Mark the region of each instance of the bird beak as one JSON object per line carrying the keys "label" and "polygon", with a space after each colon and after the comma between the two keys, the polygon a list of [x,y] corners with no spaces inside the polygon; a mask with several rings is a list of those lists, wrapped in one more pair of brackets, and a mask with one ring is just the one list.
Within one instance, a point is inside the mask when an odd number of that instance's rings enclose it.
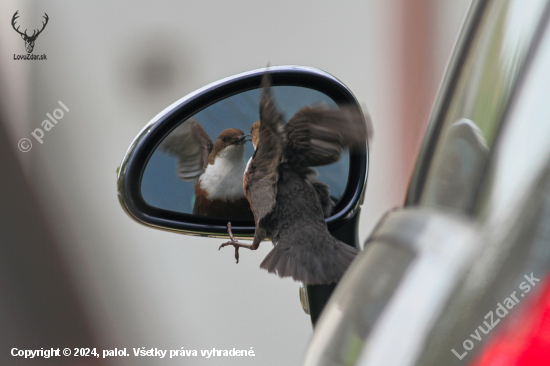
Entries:
{"label": "bird beak", "polygon": [[250,135],[244,135],[240,137],[235,141],[236,146],[237,145],[240,145],[245,143],[250,140],[245,139],[248,137],[250,137]]}

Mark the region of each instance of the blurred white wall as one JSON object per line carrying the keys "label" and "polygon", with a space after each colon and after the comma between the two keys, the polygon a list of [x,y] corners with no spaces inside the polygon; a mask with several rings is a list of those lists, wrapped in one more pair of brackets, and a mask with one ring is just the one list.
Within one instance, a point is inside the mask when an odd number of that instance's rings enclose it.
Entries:
{"label": "blurred white wall", "polygon": [[[341,79],[369,109],[375,128],[367,193],[361,219],[360,240],[364,240],[382,213],[402,202],[416,154],[403,152],[404,131],[413,131],[419,141],[436,91],[468,7],[469,0],[426,1],[432,34],[428,43],[429,54],[423,56],[433,72],[418,91],[426,93],[419,117],[405,122],[403,105],[411,86],[403,84],[401,69],[407,70],[407,54],[402,53],[404,35],[409,31],[403,24],[416,24],[402,21],[407,15],[401,1],[285,1],[259,3],[255,1],[102,1],[76,2],[7,0],[0,5],[0,74],[5,88],[1,95],[9,101],[14,147],[50,114],[60,100],[71,110],[45,135],[43,145],[35,143],[31,151],[19,155],[41,196],[89,310],[95,327],[105,348],[124,347],[207,349],[253,348],[257,357],[249,359],[239,358],[158,360],[154,358],[112,358],[110,364],[155,365],[183,364],[196,365],[299,365],[312,331],[309,317],[303,313],[298,300],[298,285],[289,279],[282,280],[257,267],[272,245],[265,242],[257,252],[242,251],[240,264],[235,265],[232,253],[217,250],[221,240],[185,236],[144,228],[125,215],[116,198],[115,171],[130,143],[146,122],[170,103],[204,85],[239,72],[271,65],[296,64],[317,67]],[[10,26],[11,16],[18,9],[39,22],[44,11],[51,17],[48,25],[36,42],[34,54],[47,53],[48,61],[12,61],[12,53],[24,53],[23,42]],[[421,141],[411,143],[413,153]]]}

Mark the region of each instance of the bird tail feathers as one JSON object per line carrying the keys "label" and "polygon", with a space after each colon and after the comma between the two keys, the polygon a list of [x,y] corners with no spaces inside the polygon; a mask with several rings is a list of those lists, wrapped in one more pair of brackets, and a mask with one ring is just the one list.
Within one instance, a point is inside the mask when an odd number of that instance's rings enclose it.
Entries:
{"label": "bird tail feathers", "polygon": [[296,281],[301,281],[308,285],[338,283],[341,278],[358,251],[357,249],[334,239],[334,242],[324,251],[299,250],[300,248],[283,246],[277,243],[261,264],[260,268],[266,269],[270,273],[275,273],[282,277],[286,277],[290,276]]}

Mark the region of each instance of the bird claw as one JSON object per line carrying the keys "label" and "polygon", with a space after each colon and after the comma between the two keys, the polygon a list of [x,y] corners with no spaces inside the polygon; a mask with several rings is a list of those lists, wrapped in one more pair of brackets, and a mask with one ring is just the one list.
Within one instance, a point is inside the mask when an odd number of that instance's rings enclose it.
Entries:
{"label": "bird claw", "polygon": [[238,252],[240,244],[234,237],[232,233],[231,224],[229,221],[227,225],[228,229],[228,233],[230,237],[231,240],[221,245],[218,250],[219,250],[224,247],[229,245],[233,245],[235,249],[235,255],[237,265],[239,262],[239,252]]}
{"label": "bird claw", "polygon": [[218,250],[226,246],[233,245],[235,249],[235,253],[236,263],[240,262],[239,261],[239,248],[241,247],[253,250],[257,249],[257,246],[250,245],[248,244],[243,244],[239,242],[234,237],[232,233],[231,227],[231,223],[229,221],[227,225],[228,229],[228,232],[231,240],[221,245]]}
{"label": "bird claw", "polygon": [[235,241],[232,240],[221,245],[218,250],[226,246],[233,245],[235,249],[235,253],[236,263],[239,263],[239,246],[237,245],[241,244],[239,242],[235,240]]}

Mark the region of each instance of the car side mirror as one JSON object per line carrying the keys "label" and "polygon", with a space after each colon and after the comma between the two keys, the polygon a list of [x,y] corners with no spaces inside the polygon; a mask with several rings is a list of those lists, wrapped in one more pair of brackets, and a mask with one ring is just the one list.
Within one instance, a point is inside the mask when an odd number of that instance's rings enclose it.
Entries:
{"label": "car side mirror", "polygon": [[[303,107],[324,104],[331,108],[343,106],[361,109],[351,91],[334,77],[317,69],[294,66],[280,66],[250,71],[217,81],[184,97],[163,110],[145,126],[131,144],[118,171],[118,198],[124,210],[136,221],[146,226],[185,234],[228,238],[227,225],[231,221],[233,234],[238,238],[248,238],[254,236],[255,226],[250,207],[243,193],[243,175],[246,165],[254,150],[249,134],[252,124],[259,120],[260,86],[263,75],[269,71],[274,96],[287,119]],[[366,144],[341,153],[341,159],[335,163],[317,168],[319,180],[329,186],[333,209],[325,214],[327,226],[333,235],[348,244],[357,246],[357,213],[362,202],[368,169],[368,149]],[[202,176],[207,164],[215,165],[222,155],[225,160],[214,174],[209,174],[207,179]],[[215,151],[222,145],[232,147],[223,154]],[[232,204],[229,208],[221,203],[230,196]],[[315,300],[310,298],[310,306],[315,307]]]}

